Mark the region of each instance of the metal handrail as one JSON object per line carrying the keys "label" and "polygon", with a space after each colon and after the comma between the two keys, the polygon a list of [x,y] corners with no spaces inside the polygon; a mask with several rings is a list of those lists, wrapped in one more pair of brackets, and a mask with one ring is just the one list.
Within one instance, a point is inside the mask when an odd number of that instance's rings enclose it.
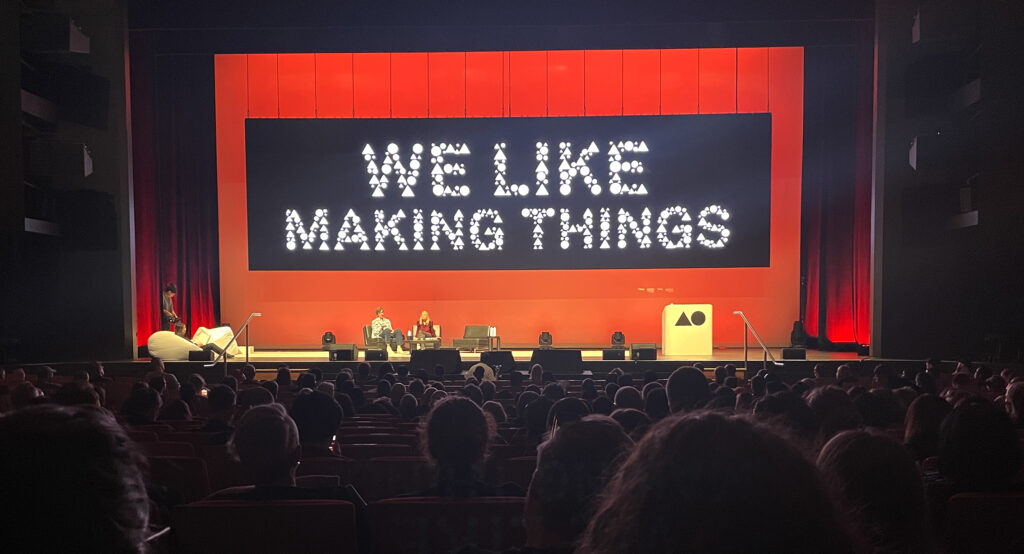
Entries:
{"label": "metal handrail", "polygon": [[231,346],[231,345],[235,343],[237,338],[244,329],[246,333],[245,359],[245,363],[249,364],[249,352],[248,325],[254,317],[261,317],[262,313],[257,312],[251,314],[239,329],[234,334],[231,339],[213,362],[204,365],[204,367],[209,368],[215,367],[221,358],[225,363],[225,374],[226,372],[226,363],[227,353]]}
{"label": "metal handrail", "polygon": [[748,366],[748,336],[751,332],[764,352],[764,367],[767,367],[768,359],[776,366],[783,366],[783,363],[777,361],[771,353],[742,311],[733,311],[734,315],[739,315],[743,321],[745,326],[744,333],[744,369],[746,370]]}

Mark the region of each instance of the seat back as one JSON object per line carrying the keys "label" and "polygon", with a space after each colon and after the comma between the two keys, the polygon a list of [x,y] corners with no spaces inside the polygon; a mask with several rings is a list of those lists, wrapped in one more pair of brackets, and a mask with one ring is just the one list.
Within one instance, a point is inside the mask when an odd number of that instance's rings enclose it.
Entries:
{"label": "seat back", "polygon": [[382,500],[370,504],[371,538],[374,554],[401,554],[451,552],[465,545],[475,545],[482,549],[498,551],[523,545],[525,541],[525,529],[523,525],[524,498],[492,497],[465,499],[409,498]]}
{"label": "seat back", "polygon": [[1017,553],[1024,551],[1024,525],[1020,525],[1024,518],[1024,493],[968,493],[955,495],[947,502],[947,531],[949,539],[949,551],[959,553],[986,553],[990,554]]}
{"label": "seat back", "polygon": [[187,457],[196,457],[196,451],[193,444],[186,442],[154,441],[141,443],[137,445],[146,456],[164,456]]}
{"label": "seat back", "polygon": [[366,460],[377,457],[400,456],[409,456],[414,454],[413,448],[407,445],[401,444],[349,444],[343,443],[341,446],[341,454],[346,457],[356,460]]}
{"label": "seat back", "polygon": [[434,472],[426,458],[415,456],[393,456],[368,459],[363,465],[356,482],[357,489],[364,498],[369,501],[391,498],[396,496],[425,490],[433,484]]}
{"label": "seat back", "polygon": [[337,476],[342,484],[347,484],[353,480],[355,472],[355,464],[353,460],[347,458],[335,457],[304,457],[299,465],[297,469],[297,475],[302,476],[320,475]]}
{"label": "seat back", "polygon": [[488,338],[490,326],[486,325],[466,325],[465,327],[464,338],[469,339],[484,339]]}
{"label": "seat back", "polygon": [[185,502],[191,502],[203,499],[210,494],[211,490],[206,464],[202,459],[193,457],[167,456],[152,456],[148,458],[150,477],[152,482],[166,487],[169,491],[180,496],[181,500]]}
{"label": "seat back", "polygon": [[229,500],[200,502],[177,507],[174,512],[174,543],[176,552],[221,554],[227,552],[266,553],[291,552],[328,552],[355,553],[357,549],[355,511],[351,503],[338,500],[295,500],[246,502]]}
{"label": "seat back", "polygon": [[383,346],[383,339],[376,337],[372,337],[372,326],[370,325],[363,326],[363,331],[364,345],[367,347],[373,347],[375,348]]}

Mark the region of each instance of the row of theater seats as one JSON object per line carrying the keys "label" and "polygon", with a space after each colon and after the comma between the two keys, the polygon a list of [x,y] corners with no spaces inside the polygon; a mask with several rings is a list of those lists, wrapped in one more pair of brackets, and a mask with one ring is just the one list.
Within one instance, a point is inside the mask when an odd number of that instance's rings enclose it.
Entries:
{"label": "row of theater seats", "polygon": [[[210,493],[223,488],[245,484],[246,480],[224,445],[210,444],[225,437],[181,429],[188,426],[180,423],[130,427],[129,433],[148,458],[150,482],[166,488],[180,503],[171,511],[169,544],[175,552],[357,552],[361,542],[377,553],[409,553],[446,552],[468,544],[498,550],[522,545],[526,537],[522,522],[523,498],[506,497],[470,499],[392,498],[400,494],[426,489],[433,485],[434,473],[426,458],[419,456],[415,426],[387,416],[361,416],[344,420],[336,435],[344,458],[304,458],[298,469],[299,481],[312,482],[327,476],[332,484],[353,484],[368,504],[369,537],[358,538],[355,507],[348,502],[331,500],[246,502],[217,500],[203,501]],[[536,465],[535,448],[525,443],[495,446],[487,466],[488,482],[514,482],[526,490]],[[503,429],[503,434],[513,439],[514,429]]]}
{"label": "row of theater seats", "polygon": [[[258,502],[206,501],[179,506],[174,512],[173,541],[175,551],[203,554],[228,553],[333,552],[356,553],[359,547],[354,506],[350,502],[327,500]],[[524,498],[492,497],[469,499],[407,498],[377,501],[369,504],[370,550],[378,554],[406,554],[447,553],[466,544],[497,551],[524,545],[525,531],[522,520]]]}

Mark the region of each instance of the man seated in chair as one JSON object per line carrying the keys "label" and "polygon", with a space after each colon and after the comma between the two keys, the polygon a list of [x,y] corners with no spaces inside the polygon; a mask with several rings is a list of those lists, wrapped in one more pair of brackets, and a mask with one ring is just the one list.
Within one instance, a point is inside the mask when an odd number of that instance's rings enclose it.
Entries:
{"label": "man seated in chair", "polygon": [[376,309],[376,317],[371,323],[371,337],[376,338],[381,338],[386,345],[390,345],[392,350],[397,353],[400,347],[405,351],[404,342],[404,336],[402,330],[393,328],[390,320],[384,317],[384,310],[381,306]]}

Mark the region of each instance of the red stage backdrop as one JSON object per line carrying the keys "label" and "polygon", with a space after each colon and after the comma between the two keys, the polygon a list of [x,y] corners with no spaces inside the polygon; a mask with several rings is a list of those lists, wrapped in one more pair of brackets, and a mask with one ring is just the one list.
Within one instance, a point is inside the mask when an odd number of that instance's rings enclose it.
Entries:
{"label": "red stage backdrop", "polygon": [[[252,327],[252,343],[259,346],[306,346],[317,344],[323,331],[332,330],[341,342],[361,342],[361,326],[371,321],[375,307],[382,304],[395,325],[406,329],[424,308],[443,329],[446,340],[461,335],[464,324],[494,324],[506,345],[534,345],[539,331],[551,331],[556,345],[607,345],[612,331],[623,330],[629,342],[661,342],[660,313],[668,303],[712,303],[715,309],[714,334],[716,346],[742,344],[742,325],[733,310],[743,310],[770,344],[788,344],[792,321],[799,319],[800,211],[803,109],[803,48],[775,48],[454,52],[273,54],[235,54],[215,56],[221,319],[237,325],[253,311],[264,314]],[[423,118],[426,127],[432,118],[600,116],[607,115],[712,114],[724,113],[770,113],[772,117],[770,267],[743,268],[481,271],[249,271],[247,244],[245,130],[246,118]],[[743,164],[743,152],[735,152],[735,163]]]}

